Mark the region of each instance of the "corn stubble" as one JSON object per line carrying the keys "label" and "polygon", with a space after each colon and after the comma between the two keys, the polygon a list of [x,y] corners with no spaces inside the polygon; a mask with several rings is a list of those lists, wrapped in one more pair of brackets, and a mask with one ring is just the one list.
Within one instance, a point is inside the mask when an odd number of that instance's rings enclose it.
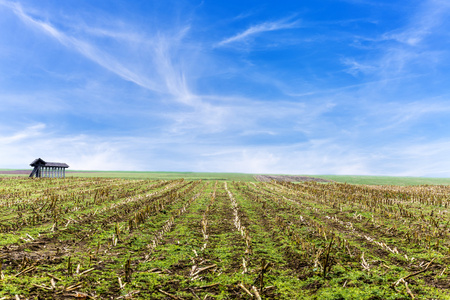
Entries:
{"label": "corn stubble", "polygon": [[445,298],[449,296],[450,280],[447,273],[450,260],[450,221],[449,210],[450,188],[446,186],[417,186],[413,187],[353,185],[336,183],[244,182],[227,182],[172,180],[133,180],[98,178],[35,179],[13,178],[0,178],[0,299],[51,299],[67,297],[89,299],[115,298],[120,299],[216,299],[239,298],[245,299],[340,298],[358,294],[361,299]]}

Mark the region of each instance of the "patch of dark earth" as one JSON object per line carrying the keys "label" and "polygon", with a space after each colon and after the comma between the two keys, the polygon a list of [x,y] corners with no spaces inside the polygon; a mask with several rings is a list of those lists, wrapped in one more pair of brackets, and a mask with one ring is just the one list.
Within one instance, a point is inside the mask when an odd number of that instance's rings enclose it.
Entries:
{"label": "patch of dark earth", "polygon": [[319,178],[303,176],[283,175],[256,175],[254,176],[257,181],[264,182],[269,182],[273,180],[279,181],[290,182],[303,182],[307,181],[322,182],[331,182],[333,181],[320,178]]}
{"label": "patch of dark earth", "polygon": [[29,174],[33,171],[31,170],[7,170],[3,171],[0,171],[0,174]]}

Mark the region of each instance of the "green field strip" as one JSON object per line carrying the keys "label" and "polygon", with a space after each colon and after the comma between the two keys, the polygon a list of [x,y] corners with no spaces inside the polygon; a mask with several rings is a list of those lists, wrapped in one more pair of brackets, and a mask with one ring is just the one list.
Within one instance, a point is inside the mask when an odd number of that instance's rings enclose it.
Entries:
{"label": "green field strip", "polygon": [[375,176],[353,175],[312,175],[310,176],[315,177],[334,181],[342,183],[345,183],[361,185],[392,185],[401,186],[424,185],[450,185],[450,178],[421,177],[412,177],[390,176]]}
{"label": "green field strip", "polygon": [[306,260],[302,256],[301,251],[297,250],[294,244],[275,224],[277,214],[273,214],[269,206],[264,204],[266,202],[260,199],[262,202],[250,200],[239,191],[234,189],[236,195],[249,217],[252,221],[251,232],[254,237],[253,248],[255,267],[259,265],[261,260],[269,262],[272,264],[270,272],[266,275],[267,285],[272,285],[276,287],[274,291],[278,298],[283,299],[303,298],[308,297],[309,293],[304,287],[303,282],[299,280],[304,274],[300,272],[303,267],[307,265]]}
{"label": "green field strip", "polygon": [[[142,297],[152,297],[155,286],[164,283],[164,273],[171,264],[175,263],[178,259],[177,253],[181,246],[180,244],[167,243],[167,240],[179,226],[180,219],[184,217],[183,207],[188,207],[189,201],[196,201],[198,197],[194,195],[200,191],[196,188],[182,198],[165,207],[164,212],[151,216],[130,233],[120,244],[125,246],[125,251],[118,251],[117,256],[121,253],[128,253],[129,258],[134,280],[127,287],[123,289],[122,294],[137,288],[140,289]],[[123,258],[111,262],[108,266],[112,269],[120,270],[120,266],[127,262]],[[170,255],[165,255],[163,260],[159,259],[164,250],[168,246]],[[116,291],[121,290],[117,280],[117,283],[115,287]],[[117,275],[125,279],[124,271]],[[162,274],[159,272],[154,273],[155,269],[161,270]],[[169,227],[167,222],[173,222]],[[154,249],[149,247],[155,245]],[[154,276],[157,275],[158,281]]]}
{"label": "green field strip", "polygon": [[[75,170],[67,170],[66,175],[69,179],[76,178],[118,178],[134,180],[173,180],[183,178],[187,180],[233,181],[257,182],[254,176],[259,174],[234,173],[212,172],[167,172],[145,171],[97,171]],[[425,185],[450,185],[450,178],[418,177],[384,176],[350,175],[286,175],[289,176],[303,176],[320,178],[337,182],[344,183],[364,185],[391,185],[402,186]],[[3,178],[20,178],[24,180],[28,180],[28,174],[0,174],[0,180]],[[15,171],[12,169],[0,169],[0,171]],[[280,173],[275,176],[285,176]],[[27,170],[31,173],[31,169]]]}

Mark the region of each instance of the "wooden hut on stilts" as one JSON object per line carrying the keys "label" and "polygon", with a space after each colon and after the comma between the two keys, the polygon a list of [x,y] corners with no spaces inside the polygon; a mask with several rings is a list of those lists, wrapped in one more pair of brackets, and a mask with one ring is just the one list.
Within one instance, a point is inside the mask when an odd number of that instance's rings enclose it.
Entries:
{"label": "wooden hut on stilts", "polygon": [[34,176],[39,178],[43,177],[52,178],[65,178],[65,169],[69,167],[66,163],[47,162],[40,158],[33,160],[33,162],[29,165],[35,168],[34,169],[29,176],[30,177],[34,177]]}

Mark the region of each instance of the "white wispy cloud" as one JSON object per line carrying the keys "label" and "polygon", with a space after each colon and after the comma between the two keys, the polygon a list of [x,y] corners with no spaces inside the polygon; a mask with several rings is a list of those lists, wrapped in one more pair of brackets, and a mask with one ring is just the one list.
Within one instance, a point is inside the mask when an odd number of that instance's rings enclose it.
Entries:
{"label": "white wispy cloud", "polygon": [[370,64],[366,64],[359,62],[354,59],[350,58],[346,58],[342,60],[342,61],[344,65],[348,66],[348,67],[345,71],[350,74],[354,76],[358,76],[361,72],[363,74],[371,73],[377,69],[376,67]]}
{"label": "white wispy cloud", "polygon": [[421,75],[413,75],[409,76],[404,76],[400,77],[386,78],[378,80],[370,81],[365,81],[361,83],[348,85],[335,88],[325,88],[319,89],[315,88],[309,91],[299,91],[297,90],[293,91],[292,87],[288,87],[284,85],[279,86],[281,91],[285,94],[291,97],[307,97],[323,95],[340,93],[341,92],[350,92],[356,90],[361,90],[369,88],[374,86],[377,87],[381,85],[385,85],[397,81],[401,81],[406,79],[410,79],[422,77]]}
{"label": "white wispy cloud", "polygon": [[[122,78],[153,92],[167,95],[159,99],[168,99],[186,105],[190,108],[162,114],[173,120],[173,124],[170,128],[171,133],[179,133],[198,128],[201,132],[221,132],[237,119],[235,112],[240,110],[239,106],[227,106],[210,103],[209,98],[198,94],[192,90],[188,72],[192,70],[192,63],[186,71],[186,63],[195,57],[185,40],[190,31],[190,27],[186,25],[180,28],[154,32],[150,34],[143,35],[135,34],[128,42],[130,46],[121,53],[115,54],[102,49],[102,46],[89,41],[88,37],[71,35],[58,28],[49,21],[43,21],[27,14],[26,9],[19,4],[2,0],[1,4],[5,4],[28,26],[51,37],[69,49],[76,51],[88,59]],[[241,34],[232,38],[224,44],[243,39],[263,32],[298,27],[299,21],[288,18],[273,22],[267,22],[251,27]],[[79,24],[69,24],[65,27],[75,28],[74,32],[85,32],[89,35],[101,36],[121,42],[128,30],[124,29],[114,31],[108,28],[95,27],[89,28],[83,21]],[[252,106],[254,102],[244,97],[239,100],[244,100]],[[141,61],[130,58],[134,55],[139,57]]]}
{"label": "white wispy cloud", "polygon": [[178,32],[178,34],[173,37],[169,38],[165,36],[159,35],[154,49],[155,54],[154,57],[154,62],[159,74],[163,75],[165,85],[170,92],[176,99],[178,101],[185,104],[197,106],[201,105],[201,100],[193,93],[191,91],[186,80],[185,72],[181,63],[175,65],[174,56],[175,56],[173,52],[177,52],[177,47],[189,29],[188,25]]}
{"label": "white wispy cloud", "polygon": [[0,136],[0,143],[4,145],[9,144],[11,144],[28,140],[28,139],[35,138],[42,135],[43,130],[46,128],[46,124],[40,123],[38,124],[32,125],[20,130],[16,132],[11,135],[8,135]]}
{"label": "white wispy cloud", "polygon": [[74,49],[89,59],[126,80],[136,83],[138,85],[151,90],[159,92],[161,91],[157,84],[149,80],[144,76],[137,74],[106,53],[98,49],[89,43],[67,35],[50,24],[33,18],[24,12],[23,8],[17,3],[9,5],[13,12],[28,25],[43,32],[52,37],[65,46],[71,49]]}
{"label": "white wispy cloud", "polygon": [[412,46],[417,46],[428,36],[433,34],[435,28],[440,26],[445,19],[448,18],[450,7],[450,2],[443,0],[429,0],[423,2],[417,15],[412,19],[410,24],[406,28],[387,33],[383,35],[383,39],[388,40],[394,40]]}
{"label": "white wispy cloud", "polygon": [[292,17],[287,19],[284,19],[276,21],[270,22],[266,22],[251,26],[242,32],[230,37],[224,39],[215,45],[218,46],[222,46],[237,42],[242,42],[247,40],[251,37],[265,32],[275,31],[285,29],[289,29],[298,27],[300,25],[300,21],[298,20],[291,21]]}
{"label": "white wispy cloud", "polygon": [[440,99],[427,98],[416,101],[404,103],[386,103],[381,106],[376,103],[372,104],[373,109],[369,112],[374,118],[383,116],[382,121],[379,121],[379,126],[373,131],[378,132],[397,130],[408,131],[410,127],[419,123],[428,118],[438,118],[439,116],[443,117],[450,113],[450,106],[448,100],[444,101]]}
{"label": "white wispy cloud", "polygon": [[[145,68],[141,65],[134,62],[130,63],[123,57],[117,57],[107,51],[102,50],[101,47],[80,38],[71,36],[55,27],[51,23],[38,20],[27,14],[20,4],[4,1],[0,1],[1,4],[11,9],[25,24],[50,36],[69,49],[76,51],[88,59],[125,80],[132,82],[148,90],[158,93],[171,95],[175,101],[189,105],[199,105],[200,100],[192,93],[188,87],[183,69],[182,62],[175,62],[173,54],[178,54],[178,48],[183,38],[189,31],[189,26],[185,26],[176,31],[166,35],[161,33],[156,34],[152,37],[142,37],[135,34],[131,39],[127,40],[133,45],[128,51],[135,52],[136,57],[144,54],[138,49],[143,48],[147,50],[145,57],[145,62],[151,64]],[[90,34],[103,35],[114,39],[123,40],[126,33],[118,31],[114,32],[107,29],[95,28],[88,30]]]}
{"label": "white wispy cloud", "polygon": [[418,8],[411,16],[406,25],[400,28],[385,33],[377,37],[357,37],[372,44],[371,50],[379,49],[378,54],[373,55],[369,58],[363,58],[349,57],[342,59],[342,63],[347,67],[346,72],[355,75],[360,73],[373,75],[386,78],[410,75],[439,65],[441,61],[447,57],[444,53],[448,53],[446,46],[441,45],[441,49],[434,43],[426,43],[427,39],[434,37],[438,38],[446,31],[442,25],[446,23],[450,14],[450,3],[447,1],[435,0],[428,0],[422,2]]}
{"label": "white wispy cloud", "polygon": [[106,38],[110,38],[114,40],[130,43],[143,43],[141,42],[147,38],[138,33],[131,30],[120,28],[102,28],[98,27],[90,26],[86,24],[76,24],[74,27],[75,30],[83,32],[87,34],[95,37]]}

